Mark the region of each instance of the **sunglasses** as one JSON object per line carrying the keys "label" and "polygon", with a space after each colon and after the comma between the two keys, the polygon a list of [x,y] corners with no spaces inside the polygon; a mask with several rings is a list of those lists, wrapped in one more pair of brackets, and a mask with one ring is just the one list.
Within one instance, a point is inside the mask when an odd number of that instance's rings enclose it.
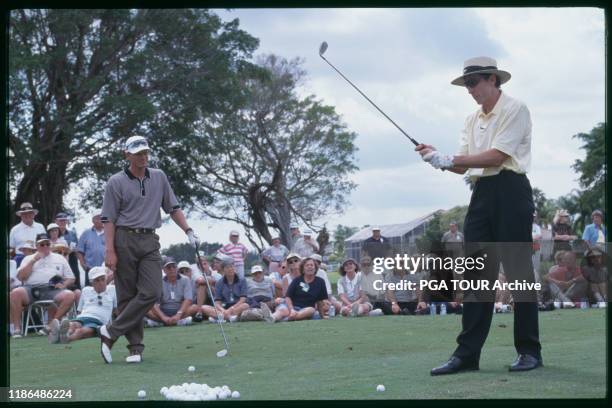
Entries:
{"label": "sunglasses", "polygon": [[296,259],[293,259],[291,260],[286,261],[288,262],[288,264],[298,263],[300,261]]}
{"label": "sunglasses", "polygon": [[44,242],[42,243],[38,243],[37,245],[41,247],[46,247],[50,246],[50,242]]}
{"label": "sunglasses", "polygon": [[482,76],[476,75],[477,76],[473,76],[465,78],[464,83],[465,87],[472,88],[476,86],[483,78]]}
{"label": "sunglasses", "polygon": [[281,269],[286,269],[286,266],[281,266]]}

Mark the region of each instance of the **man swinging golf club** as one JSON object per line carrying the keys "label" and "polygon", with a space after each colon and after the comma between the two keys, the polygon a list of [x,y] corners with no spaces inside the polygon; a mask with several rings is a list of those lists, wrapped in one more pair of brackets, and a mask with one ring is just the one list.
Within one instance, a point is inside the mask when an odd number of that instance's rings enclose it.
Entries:
{"label": "man swinging golf club", "polygon": [[[534,209],[531,186],[526,176],[531,160],[531,120],[529,111],[523,103],[507,95],[499,87],[511,78],[510,73],[498,69],[496,61],[488,57],[477,57],[465,61],[462,75],[451,82],[454,86],[464,86],[481,108],[467,118],[458,155],[444,155],[430,145],[420,144],[415,148],[425,161],[437,169],[447,170],[460,174],[467,173],[475,183],[464,226],[467,257],[486,254],[485,270],[479,274],[466,272],[464,278],[470,281],[481,279],[491,281],[496,279],[501,261],[508,280],[533,282],[531,259],[531,231]],[[469,291],[464,294],[464,307],[461,332],[457,338],[458,346],[447,363],[431,370],[431,375],[451,374],[466,370],[478,370],[480,354],[490,328],[493,312],[494,291]],[[539,340],[538,313],[535,292],[514,291],[515,308],[514,341],[518,356],[510,366],[510,371],[526,371],[542,366],[541,347]]]}
{"label": "man swinging golf club", "polygon": [[124,152],[129,166],[112,176],[106,184],[101,219],[104,224],[104,231],[106,238],[105,263],[114,273],[119,315],[109,324],[100,327],[101,353],[105,363],[112,363],[111,349],[115,341],[121,336],[126,336],[130,355],[125,359],[129,363],[138,363],[142,362],[144,317],[161,295],[162,289],[161,259],[159,237],[154,231],[161,226],[160,206],[187,235],[190,244],[197,248],[200,241],[188,224],[165,174],[162,170],[147,167],[148,163],[149,148],[147,140],[141,136],[131,136],[125,143]]}

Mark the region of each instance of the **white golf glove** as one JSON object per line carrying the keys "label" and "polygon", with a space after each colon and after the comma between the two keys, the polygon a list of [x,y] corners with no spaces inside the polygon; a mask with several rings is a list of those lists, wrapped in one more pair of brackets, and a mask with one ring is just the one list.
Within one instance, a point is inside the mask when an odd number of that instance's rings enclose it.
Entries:
{"label": "white golf glove", "polygon": [[453,167],[453,155],[444,155],[437,151],[433,151],[425,155],[421,158],[427,162],[435,168],[438,169],[447,169]]}
{"label": "white golf glove", "polygon": [[198,248],[200,244],[200,240],[198,236],[194,233],[193,229],[189,229],[186,233],[190,244],[195,248]]}

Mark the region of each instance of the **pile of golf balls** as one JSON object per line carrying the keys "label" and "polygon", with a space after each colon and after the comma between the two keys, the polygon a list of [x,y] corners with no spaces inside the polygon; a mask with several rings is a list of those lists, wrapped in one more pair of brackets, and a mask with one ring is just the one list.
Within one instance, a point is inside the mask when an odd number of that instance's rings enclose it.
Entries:
{"label": "pile of golf balls", "polygon": [[185,401],[206,401],[231,399],[236,399],[240,398],[240,393],[237,391],[232,391],[227,385],[211,387],[206,384],[188,383],[184,383],[181,385],[173,385],[169,387],[162,387],[160,393],[166,400]]}

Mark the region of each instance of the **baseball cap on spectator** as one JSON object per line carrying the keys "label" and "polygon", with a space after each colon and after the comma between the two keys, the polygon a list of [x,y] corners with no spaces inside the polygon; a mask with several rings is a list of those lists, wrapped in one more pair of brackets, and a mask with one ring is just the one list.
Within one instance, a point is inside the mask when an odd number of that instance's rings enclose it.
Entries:
{"label": "baseball cap on spectator", "polygon": [[222,266],[225,266],[234,265],[234,261],[233,257],[229,256],[223,256],[225,257],[221,258],[220,259]]}
{"label": "baseball cap on spectator", "polygon": [[292,252],[293,253],[289,253],[285,259],[288,260],[292,259],[293,258],[298,258],[296,259],[300,260],[302,259],[300,255]]}
{"label": "baseball cap on spectator", "polygon": [[380,227],[376,226],[375,226],[370,229],[373,231],[381,231]]}
{"label": "baseball cap on spectator", "polygon": [[35,250],[36,248],[33,241],[29,240],[27,241],[26,241],[17,249],[23,252],[23,249],[26,249]]}
{"label": "baseball cap on spectator", "polygon": [[176,261],[171,257],[166,257],[164,260],[163,265],[164,269],[165,267],[172,264],[176,265]]}
{"label": "baseball cap on spectator", "polygon": [[92,281],[101,276],[106,276],[107,272],[106,271],[106,267],[102,266],[97,266],[91,268],[88,273],[88,277],[90,281]]}
{"label": "baseball cap on spectator", "polygon": [[16,213],[17,216],[19,216],[24,213],[33,212],[34,212],[34,215],[38,214],[38,210],[37,210],[33,207],[31,203],[27,202],[23,202],[25,203],[22,203],[19,209]]}
{"label": "baseball cap on spectator", "polygon": [[305,230],[303,233],[304,236],[312,236],[312,231],[310,230]]}
{"label": "baseball cap on spectator", "polygon": [[47,231],[49,231],[56,228],[58,229],[60,228],[58,224],[54,223],[49,223],[47,227]]}
{"label": "baseball cap on spectator", "polygon": [[102,214],[102,210],[100,209],[95,209],[92,213],[92,218],[96,217],[97,216],[101,216]]}
{"label": "baseball cap on spectator", "polygon": [[187,268],[191,269],[191,268],[190,264],[186,261],[180,261],[177,266],[177,269]]}
{"label": "baseball cap on spectator", "polygon": [[320,264],[322,261],[322,256],[320,254],[316,254],[316,253],[311,255],[308,257],[314,260],[319,262]]}
{"label": "baseball cap on spectator", "polygon": [[38,244],[45,241],[50,241],[50,239],[47,233],[41,233],[36,235],[36,244]]}
{"label": "baseball cap on spectator", "polygon": [[271,239],[274,240],[280,240],[280,235],[276,234],[274,235],[273,235]]}
{"label": "baseball cap on spectator", "polygon": [[60,212],[56,214],[55,219],[56,220],[69,220],[69,217],[67,213],[65,212]]}
{"label": "baseball cap on spectator", "polygon": [[263,267],[260,265],[255,265],[251,267],[251,274],[257,273],[259,272],[263,272]]}
{"label": "baseball cap on spectator", "polygon": [[239,236],[239,232],[235,230],[231,230],[233,231],[230,231],[230,236]]}
{"label": "baseball cap on spectator", "polygon": [[131,136],[126,142],[124,148],[125,151],[131,154],[135,154],[140,152],[144,150],[150,150],[147,140],[142,136]]}

